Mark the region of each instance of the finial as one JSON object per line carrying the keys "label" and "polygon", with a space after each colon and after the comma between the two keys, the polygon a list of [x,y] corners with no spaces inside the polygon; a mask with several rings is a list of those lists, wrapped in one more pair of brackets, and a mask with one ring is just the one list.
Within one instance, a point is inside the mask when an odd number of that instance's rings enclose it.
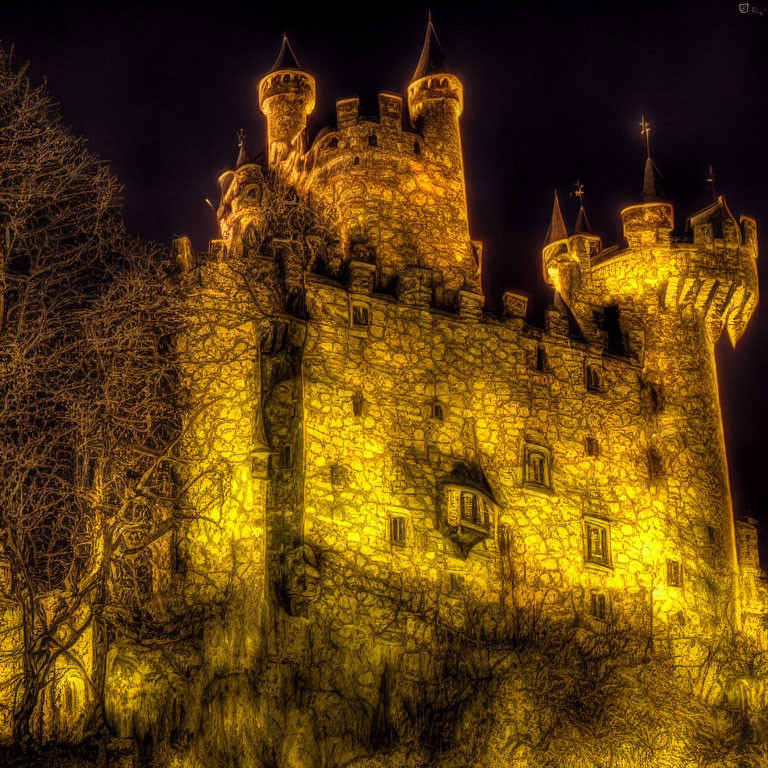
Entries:
{"label": "finial", "polygon": [[716,193],[715,186],[716,177],[713,170],[713,166],[710,164],[708,168],[708,178],[705,180],[710,184],[713,197],[713,201],[717,202],[717,197]]}
{"label": "finial", "polygon": [[567,229],[563,218],[556,188],[554,194],[553,210],[551,222],[545,240],[545,245],[548,245],[559,240],[566,239],[568,235]]}
{"label": "finial", "polygon": [[246,134],[243,128],[238,130],[237,137],[237,142],[239,150],[235,168],[236,169],[249,162],[246,147]]}
{"label": "finial", "polygon": [[575,233],[580,234],[591,233],[591,226],[587,217],[583,202],[585,192],[584,191],[584,186],[578,178],[574,184],[574,191],[570,193],[572,197],[578,197],[580,205],[575,227]]}
{"label": "finial", "polygon": [[647,158],[651,158],[650,149],[650,138],[651,126],[649,122],[645,120],[644,115],[642,115],[640,124],[641,128],[641,136],[645,136],[646,142]]}
{"label": "finial", "polygon": [[447,59],[437,36],[434,26],[430,9],[428,12],[428,20],[425,38],[420,57],[415,71],[411,80],[414,81],[426,76],[434,74],[443,74],[448,73],[447,63]]}

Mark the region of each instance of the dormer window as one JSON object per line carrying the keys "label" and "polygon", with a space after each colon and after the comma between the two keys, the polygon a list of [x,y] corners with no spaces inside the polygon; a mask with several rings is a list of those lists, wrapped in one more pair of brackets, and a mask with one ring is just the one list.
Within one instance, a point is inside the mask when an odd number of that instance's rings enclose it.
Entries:
{"label": "dormer window", "polygon": [[600,374],[597,368],[591,365],[586,365],[586,387],[588,391],[595,392],[601,392],[601,383]]}

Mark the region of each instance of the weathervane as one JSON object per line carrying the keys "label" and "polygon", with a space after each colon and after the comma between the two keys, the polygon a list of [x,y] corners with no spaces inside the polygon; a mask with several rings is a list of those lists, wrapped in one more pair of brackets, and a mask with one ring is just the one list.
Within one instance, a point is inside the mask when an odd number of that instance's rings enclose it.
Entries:
{"label": "weathervane", "polygon": [[717,197],[715,189],[715,185],[716,177],[713,170],[713,166],[710,164],[708,168],[708,178],[705,180],[711,185],[711,189],[714,201],[717,201]]}
{"label": "weathervane", "polygon": [[571,197],[578,197],[580,206],[576,223],[575,230],[576,234],[587,232],[591,232],[591,226],[587,217],[583,202],[584,194],[585,196],[584,186],[578,178],[574,184],[574,189],[571,193]]}
{"label": "weathervane", "polygon": [[240,128],[237,133],[237,139],[238,147],[242,149],[245,145],[246,139],[246,133],[244,129]]}
{"label": "weathervane", "polygon": [[640,124],[641,128],[641,135],[646,137],[646,141],[647,157],[650,158],[650,138],[651,126],[649,122],[645,120],[644,115],[642,115]]}

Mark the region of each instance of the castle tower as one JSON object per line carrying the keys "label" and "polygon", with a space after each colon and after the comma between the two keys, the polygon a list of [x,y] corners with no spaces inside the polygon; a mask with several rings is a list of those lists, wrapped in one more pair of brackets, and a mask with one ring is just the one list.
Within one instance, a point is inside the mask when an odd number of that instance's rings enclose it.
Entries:
{"label": "castle tower", "polygon": [[463,178],[463,168],[459,120],[463,107],[463,89],[461,81],[449,71],[445,54],[438,40],[430,14],[421,54],[407,91],[410,116],[413,125],[422,129],[425,138],[443,158],[444,162]]}
{"label": "castle tower", "polygon": [[308,117],[315,108],[316,87],[314,78],[300,67],[287,36],[284,36],[278,56],[272,68],[260,81],[258,87],[258,102],[261,110],[267,118],[267,152],[269,165],[273,166],[285,163],[292,154],[303,154],[306,147],[305,131]]}

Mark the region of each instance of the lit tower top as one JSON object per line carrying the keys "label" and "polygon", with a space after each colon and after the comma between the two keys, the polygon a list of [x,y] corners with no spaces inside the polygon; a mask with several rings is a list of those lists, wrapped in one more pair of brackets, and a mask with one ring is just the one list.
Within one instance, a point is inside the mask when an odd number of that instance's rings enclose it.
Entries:
{"label": "lit tower top", "polygon": [[413,125],[421,129],[426,140],[431,143],[447,165],[454,166],[458,170],[462,168],[461,144],[458,120],[463,108],[463,87],[460,79],[450,72],[445,54],[437,36],[430,13],[421,54],[407,91],[410,116]]}
{"label": "lit tower top", "polygon": [[271,69],[260,81],[258,87],[258,99],[260,108],[267,118],[267,144],[269,166],[286,161],[291,155],[301,154],[305,151],[307,118],[315,108],[316,87],[314,78],[301,68],[286,35],[284,35],[279,53]]}
{"label": "lit tower top", "polygon": [[660,182],[660,175],[650,153],[650,139],[651,125],[642,115],[640,124],[641,136],[645,138],[646,155],[643,180],[642,202],[625,208],[621,213],[625,237],[630,246],[634,247],[641,244],[649,245],[660,240],[667,240],[674,226],[674,213],[672,204],[664,200]]}

